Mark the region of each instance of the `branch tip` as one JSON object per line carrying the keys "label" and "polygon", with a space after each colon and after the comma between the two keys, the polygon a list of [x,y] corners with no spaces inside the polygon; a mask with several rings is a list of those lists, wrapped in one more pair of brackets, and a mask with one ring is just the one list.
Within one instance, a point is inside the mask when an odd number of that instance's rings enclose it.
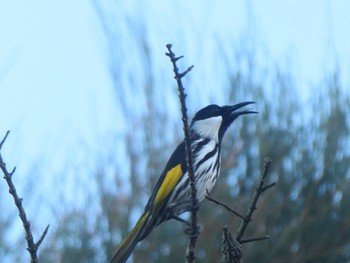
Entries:
{"label": "branch tip", "polygon": [[264,166],[270,168],[270,167],[272,164],[272,159],[269,157],[268,157],[264,159]]}
{"label": "branch tip", "polygon": [[253,242],[265,240],[270,238],[270,236],[266,235],[266,236],[254,238],[246,239],[240,241],[240,244],[248,243]]}
{"label": "branch tip", "polygon": [[11,178],[14,173],[15,173],[16,169],[16,165],[10,173],[9,174]]}
{"label": "branch tip", "polygon": [[262,188],[262,192],[263,192],[269,189],[270,188],[274,187],[276,184],[276,182],[272,183]]}
{"label": "branch tip", "polygon": [[39,247],[46,236],[48,232],[48,230],[50,226],[50,224],[48,224],[44,230],[44,231],[40,237],[37,243],[35,244],[36,248],[40,248]]}
{"label": "branch tip", "polygon": [[183,54],[182,56],[176,57],[175,56],[173,60],[175,61],[173,62],[176,62],[180,59],[184,57]]}
{"label": "branch tip", "polygon": [[0,143],[0,151],[2,147],[8,136],[10,132],[10,130],[8,130],[5,135],[3,139]]}

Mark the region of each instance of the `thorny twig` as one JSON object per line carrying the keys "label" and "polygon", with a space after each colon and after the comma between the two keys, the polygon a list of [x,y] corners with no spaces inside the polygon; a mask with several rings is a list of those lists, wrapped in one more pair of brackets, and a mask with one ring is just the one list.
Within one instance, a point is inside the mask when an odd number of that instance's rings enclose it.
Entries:
{"label": "thorny twig", "polygon": [[196,257],[195,248],[198,234],[197,217],[197,212],[199,208],[198,201],[196,195],[197,190],[195,183],[195,177],[193,169],[193,164],[191,144],[191,137],[188,122],[187,109],[185,101],[186,96],[183,85],[181,80],[188,72],[192,70],[193,65],[188,68],[187,70],[182,73],[180,73],[176,63],[180,59],[184,56],[176,57],[172,50],[171,51],[172,44],[167,44],[166,47],[169,50],[166,54],[170,59],[173,65],[173,70],[175,74],[175,78],[177,82],[181,107],[183,127],[185,138],[186,153],[187,167],[190,184],[191,192],[190,190],[191,206],[191,227],[190,231],[189,240],[186,253],[186,262],[193,262]]}
{"label": "thorny twig", "polygon": [[273,186],[277,183],[273,183],[266,185],[266,181],[267,175],[272,164],[271,158],[266,158],[264,161],[264,169],[258,185],[256,188],[255,194],[252,202],[249,208],[248,212],[245,216],[239,213],[220,201],[211,197],[207,190],[206,198],[210,201],[222,206],[230,212],[242,219],[242,223],[240,227],[237,232],[235,239],[233,239],[226,225],[223,230],[223,253],[222,262],[228,262],[233,263],[240,262],[243,255],[241,252],[241,245],[245,243],[263,240],[270,238],[267,236],[260,237],[247,239],[242,239],[244,235],[246,229],[248,225],[252,220],[252,216],[254,212],[257,208],[256,206],[261,194]]}
{"label": "thorny twig", "polygon": [[206,199],[207,199],[212,202],[218,205],[223,207],[227,210],[243,220],[246,218],[238,212],[231,208],[225,204],[216,199],[211,196],[208,190],[205,192],[207,192]]}
{"label": "thorny twig", "polygon": [[12,181],[12,177],[17,167],[14,167],[12,171],[8,172],[6,165],[1,155],[1,151],[2,147],[8,136],[10,131],[7,131],[4,138],[0,143],[0,167],[4,175],[3,179],[5,179],[7,183],[9,188],[9,192],[13,197],[15,203],[19,212],[19,216],[23,224],[26,234],[26,238],[28,246],[27,250],[29,251],[31,259],[31,263],[38,263],[38,259],[37,254],[38,249],[45,237],[48,231],[50,225],[47,226],[37,242],[35,244],[33,237],[30,226],[30,222],[28,220],[24,209],[22,203],[23,199],[18,196],[16,189]]}
{"label": "thorny twig", "polygon": [[[256,206],[260,195],[268,189],[274,186],[277,183],[272,183],[268,185],[266,185],[266,178],[269,170],[272,164],[272,160],[270,158],[266,158],[264,161],[264,170],[258,186],[256,189],[254,197],[249,209],[248,213],[245,216],[245,218],[242,223],[238,231],[236,236],[236,240],[241,243],[247,243],[247,240],[241,240],[248,225],[252,220],[252,216],[254,212],[257,208]],[[266,236],[266,237],[255,239],[251,239],[251,241],[267,239],[270,236]]]}

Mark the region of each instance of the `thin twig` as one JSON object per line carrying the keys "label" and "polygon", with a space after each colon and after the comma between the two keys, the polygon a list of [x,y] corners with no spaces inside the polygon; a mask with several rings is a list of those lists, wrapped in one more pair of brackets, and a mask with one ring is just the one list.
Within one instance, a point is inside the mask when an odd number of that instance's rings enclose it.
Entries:
{"label": "thin twig", "polygon": [[258,241],[265,240],[270,238],[270,236],[264,236],[262,237],[252,238],[248,239],[240,240],[240,244],[242,244],[252,242]]}
{"label": "thin twig", "polygon": [[2,147],[8,136],[10,132],[9,130],[8,130],[5,135],[3,139],[0,143],[0,152],[2,148]]}
{"label": "thin twig", "polygon": [[197,190],[195,183],[195,177],[193,169],[193,165],[191,143],[191,137],[188,122],[187,109],[185,101],[186,96],[183,85],[181,80],[188,72],[192,70],[193,65],[188,68],[187,70],[182,73],[179,73],[179,69],[175,63],[184,56],[176,57],[171,49],[172,45],[167,43],[166,48],[169,50],[166,54],[170,59],[173,65],[173,70],[175,74],[175,78],[177,82],[181,107],[183,127],[185,138],[186,153],[187,167],[190,183],[191,213],[191,229],[186,254],[186,262],[193,262],[196,257],[195,248],[198,234],[197,219],[197,212],[199,207],[198,202],[196,195]]}
{"label": "thin twig", "polygon": [[254,197],[249,209],[249,210],[242,223],[237,233],[236,238],[237,241],[240,242],[248,225],[252,220],[252,217],[253,213],[257,208],[256,206],[259,198],[262,193],[268,189],[275,185],[275,183],[273,183],[267,186],[265,186],[266,182],[266,179],[267,175],[272,163],[272,161],[269,157],[264,160],[264,170],[258,186],[256,189]]}
{"label": "thin twig", "polygon": [[18,196],[16,189],[12,181],[12,177],[17,167],[14,167],[12,171],[8,172],[6,165],[2,158],[1,151],[2,147],[8,136],[10,131],[7,131],[3,139],[0,144],[0,167],[4,175],[3,179],[5,179],[7,183],[9,188],[9,192],[13,197],[15,203],[19,212],[19,216],[23,224],[26,234],[26,238],[28,246],[27,250],[29,251],[31,259],[31,263],[38,263],[37,251],[39,247],[48,232],[49,224],[45,229],[38,242],[36,243],[34,242],[33,237],[30,226],[30,222],[28,220],[24,209],[22,203],[23,199]]}
{"label": "thin twig", "polygon": [[212,202],[218,205],[223,207],[227,210],[243,220],[246,218],[238,212],[234,210],[225,204],[220,201],[216,199],[211,196],[208,190],[207,191],[206,199],[207,199]]}
{"label": "thin twig", "polygon": [[36,246],[38,249],[44,239],[47,233],[50,226],[50,225],[51,224],[47,225],[39,239],[36,243]]}

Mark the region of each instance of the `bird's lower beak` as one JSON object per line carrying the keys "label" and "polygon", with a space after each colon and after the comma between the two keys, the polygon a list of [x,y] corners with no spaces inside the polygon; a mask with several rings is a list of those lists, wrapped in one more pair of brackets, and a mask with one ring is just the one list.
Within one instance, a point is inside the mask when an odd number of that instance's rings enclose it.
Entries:
{"label": "bird's lower beak", "polygon": [[220,140],[221,140],[224,134],[227,129],[232,123],[233,121],[241,115],[248,114],[257,113],[256,111],[248,110],[238,110],[245,106],[255,103],[256,102],[249,101],[248,102],[244,102],[231,106],[226,106],[222,107],[223,111],[223,121],[219,132],[219,136]]}
{"label": "bird's lower beak", "polygon": [[228,122],[230,123],[234,120],[240,115],[257,113],[258,112],[250,110],[246,110],[238,111],[238,110],[243,107],[252,104],[256,103],[255,102],[249,101],[248,102],[244,102],[231,106],[225,106],[225,114]]}

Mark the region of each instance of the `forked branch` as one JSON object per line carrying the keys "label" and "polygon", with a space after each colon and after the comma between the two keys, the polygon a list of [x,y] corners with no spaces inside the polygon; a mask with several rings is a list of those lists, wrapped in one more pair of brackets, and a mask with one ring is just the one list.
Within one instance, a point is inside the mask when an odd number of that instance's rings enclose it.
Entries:
{"label": "forked branch", "polygon": [[0,168],[2,171],[9,188],[9,192],[13,197],[15,203],[19,212],[19,216],[23,224],[26,234],[27,245],[28,245],[27,249],[30,254],[31,259],[31,263],[37,263],[38,261],[37,253],[38,249],[45,237],[49,229],[49,225],[47,226],[37,242],[35,243],[32,235],[30,223],[27,218],[25,211],[22,204],[23,199],[18,196],[17,192],[12,180],[12,177],[16,169],[15,166],[11,172],[7,171],[6,165],[2,158],[1,151],[2,147],[6,140],[8,136],[10,131],[7,131],[3,139],[0,143]]}
{"label": "forked branch", "polygon": [[230,263],[236,263],[241,262],[243,256],[242,249],[241,245],[245,243],[257,241],[264,240],[269,238],[269,236],[256,237],[256,238],[243,239],[244,234],[249,224],[252,220],[253,213],[257,208],[257,203],[262,193],[274,186],[277,183],[266,184],[267,175],[272,164],[271,158],[266,158],[264,161],[264,168],[263,173],[256,188],[254,196],[246,215],[243,215],[222,202],[210,196],[208,190],[206,198],[210,201],[218,205],[223,207],[231,213],[240,218],[242,221],[241,225],[238,230],[234,239],[229,231],[226,225],[223,229],[223,256],[221,262]]}
{"label": "forked branch", "polygon": [[238,231],[236,236],[236,240],[241,243],[245,243],[259,240],[263,240],[269,238],[269,236],[267,236],[259,238],[255,238],[247,240],[242,240],[243,236],[248,225],[252,220],[252,216],[254,212],[257,208],[257,203],[262,193],[263,193],[268,189],[276,185],[276,183],[272,183],[268,185],[266,185],[266,179],[270,168],[272,164],[272,160],[270,158],[266,158],[264,161],[264,169],[258,185],[256,189],[254,197],[249,209],[248,213],[245,215],[241,225]]}

